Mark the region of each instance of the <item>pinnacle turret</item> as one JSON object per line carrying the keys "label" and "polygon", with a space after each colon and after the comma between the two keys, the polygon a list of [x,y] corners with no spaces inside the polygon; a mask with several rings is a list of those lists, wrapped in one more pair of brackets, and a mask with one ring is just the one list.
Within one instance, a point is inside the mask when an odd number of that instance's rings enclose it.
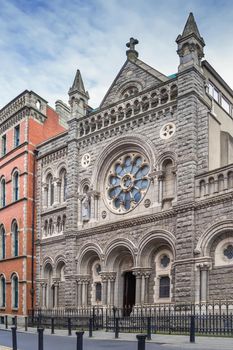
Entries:
{"label": "pinnacle turret", "polygon": [[80,117],[86,115],[86,112],[88,104],[89,95],[87,91],[85,91],[85,89],[81,74],[79,70],[77,70],[73,83],[70,89],[69,90],[69,101],[71,108],[71,114],[74,116],[78,116]]}
{"label": "pinnacle turret", "polygon": [[177,37],[176,41],[178,45],[178,49],[177,52],[180,58],[180,62],[179,71],[191,66],[195,66],[200,68],[201,59],[204,57],[204,53],[203,49],[205,45],[204,39],[201,36],[196,23],[193,13],[190,13],[184,28],[182,34]]}

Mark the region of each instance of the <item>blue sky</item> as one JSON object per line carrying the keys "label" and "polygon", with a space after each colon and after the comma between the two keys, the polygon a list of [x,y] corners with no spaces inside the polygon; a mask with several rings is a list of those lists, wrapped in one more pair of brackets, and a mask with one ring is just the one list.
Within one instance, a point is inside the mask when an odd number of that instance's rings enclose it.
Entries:
{"label": "blue sky", "polygon": [[68,101],[67,91],[72,84],[76,70],[80,68],[85,86],[90,95],[90,104],[93,108],[98,106],[114,78],[125,61],[126,43],[131,36],[135,37],[140,41],[137,47],[139,58],[165,74],[169,75],[177,71],[178,63],[175,39],[182,31],[190,10],[194,13],[199,29],[206,43],[205,52],[205,57],[233,89],[233,70],[232,66],[233,58],[233,0],[168,0],[164,1],[150,0],[21,0],[0,0],[0,109],[7,103],[25,89],[31,89],[46,99],[52,107],[57,99]]}

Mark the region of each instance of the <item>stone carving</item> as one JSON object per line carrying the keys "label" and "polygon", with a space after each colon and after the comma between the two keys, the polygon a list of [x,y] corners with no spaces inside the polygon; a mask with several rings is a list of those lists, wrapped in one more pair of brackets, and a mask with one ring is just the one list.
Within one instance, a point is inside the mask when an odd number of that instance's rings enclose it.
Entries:
{"label": "stone carving", "polygon": [[89,221],[90,219],[90,198],[88,194],[85,194],[82,200],[82,221]]}

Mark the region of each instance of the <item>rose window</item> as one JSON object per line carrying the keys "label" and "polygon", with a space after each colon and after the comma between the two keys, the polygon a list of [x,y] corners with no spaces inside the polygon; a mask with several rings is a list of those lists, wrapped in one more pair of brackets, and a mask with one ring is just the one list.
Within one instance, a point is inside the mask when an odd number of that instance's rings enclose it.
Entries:
{"label": "rose window", "polygon": [[149,167],[148,162],[142,155],[138,154],[128,154],[117,159],[112,165],[108,174],[107,181],[107,195],[109,200],[112,207],[119,212],[124,212],[128,211],[136,206],[141,200],[144,196],[148,188],[149,184],[149,177],[148,179]]}

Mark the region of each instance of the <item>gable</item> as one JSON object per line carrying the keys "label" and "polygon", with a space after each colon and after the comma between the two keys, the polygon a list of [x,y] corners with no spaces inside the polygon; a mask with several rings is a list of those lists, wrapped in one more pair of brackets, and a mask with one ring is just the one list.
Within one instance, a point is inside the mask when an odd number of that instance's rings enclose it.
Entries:
{"label": "gable", "polygon": [[125,98],[135,95],[140,92],[167,80],[169,79],[164,75],[147,65],[143,62],[138,59],[134,62],[127,60],[120,71],[109,89],[100,105],[101,109],[109,105],[117,102]]}

